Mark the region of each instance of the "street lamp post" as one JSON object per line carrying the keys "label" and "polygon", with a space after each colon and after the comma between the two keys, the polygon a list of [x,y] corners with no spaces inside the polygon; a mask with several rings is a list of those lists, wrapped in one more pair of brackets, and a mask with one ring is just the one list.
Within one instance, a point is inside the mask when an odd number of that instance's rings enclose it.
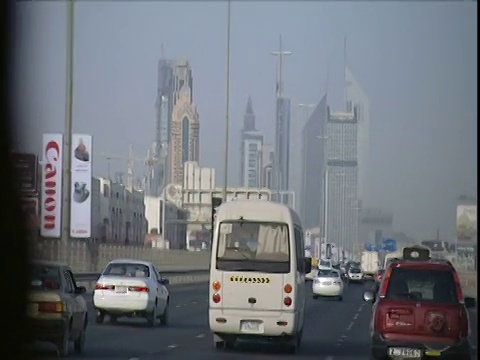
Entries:
{"label": "street lamp post", "polygon": [[66,103],[65,126],[64,155],[63,178],[63,193],[62,230],[62,241],[67,242],[70,237],[70,215],[71,171],[72,136],[73,112],[73,83],[74,61],[74,0],[69,0],[67,7],[67,37],[66,76],[67,80],[66,89]]}
{"label": "street lamp post", "polygon": [[227,50],[226,73],[226,108],[225,131],[225,143],[224,166],[224,174],[223,195],[222,193],[223,202],[226,202],[227,198],[228,174],[228,165],[229,143],[229,118],[230,96],[230,49],[231,27],[231,0],[228,0],[227,11]]}

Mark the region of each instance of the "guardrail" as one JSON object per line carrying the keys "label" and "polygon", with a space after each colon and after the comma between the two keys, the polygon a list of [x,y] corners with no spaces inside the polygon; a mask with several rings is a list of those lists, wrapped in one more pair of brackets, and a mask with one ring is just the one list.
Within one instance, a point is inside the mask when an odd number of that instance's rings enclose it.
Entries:
{"label": "guardrail", "polygon": [[[206,282],[209,280],[209,270],[195,270],[191,271],[185,270],[179,270],[175,271],[162,272],[161,275],[165,277],[169,280],[169,285],[192,284]],[[92,291],[95,287],[97,281],[101,274],[99,273],[79,273],[74,275],[75,279],[78,285],[85,286],[87,289],[87,291]]]}

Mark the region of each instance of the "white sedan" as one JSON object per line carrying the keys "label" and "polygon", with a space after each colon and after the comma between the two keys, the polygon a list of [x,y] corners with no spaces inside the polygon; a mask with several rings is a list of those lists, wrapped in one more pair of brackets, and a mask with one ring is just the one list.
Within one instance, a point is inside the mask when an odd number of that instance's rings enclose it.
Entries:
{"label": "white sedan", "polygon": [[317,276],[314,279],[312,285],[313,298],[316,299],[321,296],[322,297],[336,297],[339,301],[343,301],[343,296],[344,284],[339,271],[332,269],[320,269]]}
{"label": "white sedan", "polygon": [[118,259],[110,262],[107,266],[98,280],[95,289],[93,297],[93,303],[96,313],[96,323],[103,323],[105,315],[109,316],[111,321],[115,322],[120,316],[137,317],[142,317],[147,319],[149,325],[154,327],[158,318],[162,325],[167,325],[168,321],[169,307],[169,292],[166,286],[170,282],[165,278],[160,276],[159,272],[151,262],[135,260],[126,260]]}

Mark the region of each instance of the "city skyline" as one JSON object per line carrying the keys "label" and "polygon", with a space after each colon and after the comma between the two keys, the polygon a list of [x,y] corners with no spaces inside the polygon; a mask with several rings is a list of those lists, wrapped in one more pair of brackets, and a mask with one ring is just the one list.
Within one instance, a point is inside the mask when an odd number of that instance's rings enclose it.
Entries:
{"label": "city skyline", "polygon": [[[368,184],[371,206],[393,210],[395,214],[395,228],[411,229],[412,233],[425,238],[439,223],[442,233],[454,235],[454,222],[450,205],[459,193],[476,194],[476,74],[475,21],[469,4],[391,4],[388,8],[374,3],[357,4],[345,3],[265,4],[235,3],[232,7],[232,83],[230,164],[239,162],[239,138],[234,136],[240,129],[246,98],[250,93],[254,100],[259,129],[265,134],[265,143],[272,143],[275,113],[273,57],[269,54],[281,33],[294,56],[289,57],[285,68],[286,96],[292,99],[292,110],[300,103],[312,103],[328,92],[331,109],[342,109],[344,105],[343,86],[343,39],[346,33],[349,41],[349,66],[375,106],[371,114]],[[194,98],[202,118],[200,156],[201,165],[217,168],[216,176],[221,179],[223,170],[218,134],[224,123],[225,78],[225,4],[148,3],[129,4],[77,2],[76,7],[74,109],[73,131],[92,133],[97,141],[94,153],[128,153],[128,144],[135,144],[137,154],[146,154],[154,135],[155,101],[157,94],[157,65],[162,41],[167,58],[188,58],[195,72]],[[17,150],[40,153],[40,140],[36,134],[63,130],[64,117],[65,4],[54,2],[23,2],[16,4],[23,40],[16,45],[15,97],[19,100],[19,123],[24,132],[24,144],[15,143]],[[104,173],[108,161],[98,156],[93,161],[93,174]],[[305,122],[292,111],[292,135]],[[112,172],[125,168],[125,161],[111,161]],[[184,14],[184,20],[180,26],[171,13]],[[277,21],[270,21],[265,32],[265,19],[274,14]],[[238,168],[232,169],[231,180],[239,179]],[[210,51],[204,51],[205,38],[212,44]],[[292,168],[301,161],[295,156],[291,162]],[[125,27],[126,18],[132,26]]]}

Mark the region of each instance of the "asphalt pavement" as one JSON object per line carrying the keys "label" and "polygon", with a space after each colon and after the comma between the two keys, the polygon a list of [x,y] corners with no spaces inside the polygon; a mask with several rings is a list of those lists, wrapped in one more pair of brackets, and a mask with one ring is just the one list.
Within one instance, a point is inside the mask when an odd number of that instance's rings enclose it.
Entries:
{"label": "asphalt pavement", "polygon": [[[206,283],[197,285],[171,286],[171,298],[170,324],[166,327],[149,328],[144,319],[120,319],[115,325],[108,322],[108,318],[104,324],[99,325],[94,323],[94,313],[90,303],[90,322],[87,335],[85,354],[80,355],[72,354],[68,359],[101,360],[142,360],[165,359],[191,360],[192,356],[196,360],[231,359],[242,359],[247,356],[250,360],[286,358],[306,359],[313,358],[328,360],[368,360],[369,356],[368,326],[371,314],[370,305],[362,301],[362,294],[367,285],[351,284],[345,289],[343,302],[327,299],[312,300],[310,284],[308,286],[309,294],[307,303],[304,333],[301,350],[294,355],[285,354],[283,348],[274,345],[243,343],[237,345],[235,349],[226,351],[214,350],[212,337],[208,325],[208,288]],[[52,359],[56,357],[55,347],[45,344],[38,344],[35,349],[36,359]],[[476,345],[477,331],[476,310],[471,314],[472,326],[472,339]]]}

